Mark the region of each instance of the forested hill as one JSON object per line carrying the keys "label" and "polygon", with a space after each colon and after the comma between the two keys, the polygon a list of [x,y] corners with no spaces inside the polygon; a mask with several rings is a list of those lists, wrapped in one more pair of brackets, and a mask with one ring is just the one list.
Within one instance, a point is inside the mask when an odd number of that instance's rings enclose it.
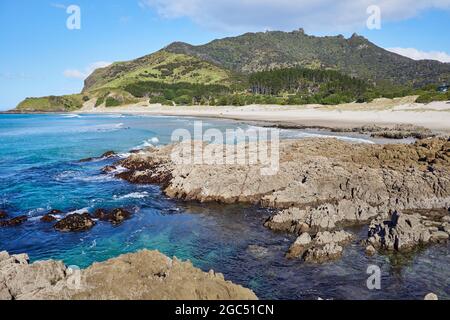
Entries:
{"label": "forested hill", "polygon": [[390,52],[377,46],[361,36],[355,34],[347,39],[342,36],[331,36],[319,37],[307,35],[301,30],[290,32],[275,31],[271,32],[249,33],[239,36],[216,40],[202,46],[193,46],[185,43],[177,42],[168,46],[165,50],[176,53],[182,53],[194,56],[231,70],[248,73],[270,69],[297,66],[309,68],[328,68],[337,70],[347,75],[367,80],[379,82],[388,81],[394,84],[411,85],[418,87],[428,84],[441,82],[447,80],[450,76],[450,64],[427,60],[417,61]]}

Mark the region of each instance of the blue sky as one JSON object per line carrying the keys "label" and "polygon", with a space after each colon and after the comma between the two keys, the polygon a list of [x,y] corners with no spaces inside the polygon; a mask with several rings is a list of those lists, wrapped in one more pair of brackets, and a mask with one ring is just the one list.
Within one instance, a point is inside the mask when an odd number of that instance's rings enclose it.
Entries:
{"label": "blue sky", "polygon": [[[380,46],[419,58],[450,59],[450,0],[427,1],[427,5],[419,0],[362,1],[355,5],[355,1],[345,0],[339,2],[326,0],[317,1],[307,0],[248,0],[244,3],[236,0],[221,1],[183,0],[75,0],[68,1],[19,0],[0,0],[0,110],[11,109],[24,98],[30,96],[58,95],[79,92],[83,85],[83,78],[95,67],[109,62],[128,60],[156,51],[174,41],[183,41],[195,44],[202,44],[221,37],[236,35],[249,31],[282,30],[291,30],[304,27],[307,33],[318,35],[343,33],[346,37],[355,31]],[[370,30],[366,28],[367,6],[378,1],[381,9],[381,30]],[[65,10],[71,3],[81,8],[81,30],[70,30],[65,26],[68,15]]]}

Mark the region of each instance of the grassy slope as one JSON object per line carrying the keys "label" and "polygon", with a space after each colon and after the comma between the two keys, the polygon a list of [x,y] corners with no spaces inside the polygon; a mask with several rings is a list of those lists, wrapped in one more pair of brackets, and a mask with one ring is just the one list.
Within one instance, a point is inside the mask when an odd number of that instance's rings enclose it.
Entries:
{"label": "grassy slope", "polygon": [[79,94],[73,95],[57,96],[53,96],[34,98],[28,98],[21,102],[16,108],[17,111],[24,112],[62,112],[73,111],[78,109],[82,107],[83,101],[83,95]]}
{"label": "grassy slope", "polygon": [[164,51],[160,51],[150,55],[127,62],[118,62],[108,67],[96,70],[93,74],[86,79],[83,92],[91,92],[99,89],[114,88],[123,88],[132,83],[148,81],[160,82],[169,84],[178,83],[206,84],[204,85],[214,84],[231,85],[234,80],[231,72],[216,66],[200,59],[182,54],[175,54]]}

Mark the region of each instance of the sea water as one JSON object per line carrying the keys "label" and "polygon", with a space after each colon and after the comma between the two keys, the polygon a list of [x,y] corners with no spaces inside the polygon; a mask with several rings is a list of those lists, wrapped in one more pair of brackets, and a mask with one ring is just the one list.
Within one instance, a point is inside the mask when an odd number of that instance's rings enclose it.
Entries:
{"label": "sea water", "polygon": [[[45,259],[59,259],[68,264],[85,268],[93,263],[143,249],[158,250],[169,256],[191,261],[196,266],[207,272],[211,269],[224,274],[226,279],[253,289],[259,298],[292,299],[353,299],[409,298],[420,299],[429,292],[434,292],[442,298],[450,298],[450,245],[438,245],[406,255],[366,257],[362,245],[355,243],[346,248],[343,258],[336,262],[320,265],[314,265],[284,258],[284,254],[295,239],[293,235],[273,232],[264,227],[263,223],[272,213],[268,210],[252,206],[189,203],[168,199],[156,185],[133,185],[102,173],[100,169],[118,159],[98,159],[79,163],[80,159],[96,157],[110,149],[124,156],[133,149],[170,143],[172,131],[180,128],[193,129],[195,118],[118,115],[85,115],[63,114],[58,115],[0,115],[0,209],[5,210],[10,216],[27,215],[30,219],[20,227],[0,228],[0,250],[6,250],[13,254],[27,253],[33,261]],[[135,212],[131,219],[118,226],[100,222],[90,231],[78,233],[61,233],[54,230],[51,224],[41,222],[40,218],[51,209],[59,209],[65,213],[93,211],[97,208],[111,208],[125,207]],[[222,130],[240,128],[246,130],[250,126],[232,121],[202,119],[204,127]],[[372,264],[381,267],[381,290],[368,290],[366,283],[368,277],[367,270]],[[285,130],[280,133],[282,138],[321,136],[332,134],[312,131]],[[351,142],[370,143],[365,137],[341,137]],[[366,227],[352,230],[362,238],[366,232]]]}

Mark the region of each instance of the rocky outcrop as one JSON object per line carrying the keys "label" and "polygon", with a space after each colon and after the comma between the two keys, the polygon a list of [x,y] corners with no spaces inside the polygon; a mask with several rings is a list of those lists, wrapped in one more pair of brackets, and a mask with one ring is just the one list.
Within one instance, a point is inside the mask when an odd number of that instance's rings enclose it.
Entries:
{"label": "rocky outcrop", "polygon": [[0,210],[0,219],[4,219],[8,216],[6,212],[2,210]]}
{"label": "rocky outcrop", "polygon": [[114,225],[118,225],[122,223],[131,217],[131,213],[125,209],[119,208],[115,209],[110,212],[104,209],[97,209],[94,214],[94,218],[98,219],[102,221],[106,221],[110,222]]}
{"label": "rocky outcrop", "polygon": [[8,220],[4,220],[0,221],[0,227],[14,227],[18,226],[22,224],[28,220],[28,217],[23,215]]}
{"label": "rocky outcrop", "polygon": [[10,255],[6,252],[0,252],[0,300],[124,300],[163,300],[167,299],[202,300],[231,300],[258,299],[252,291],[224,280],[223,275],[212,271],[206,273],[192,266],[191,262],[183,262],[175,258],[171,259],[158,252],[144,250],[136,253],[124,255],[101,263],[97,263],[84,270],[75,270],[67,267],[61,262],[51,260],[36,262],[30,265],[27,255]]}
{"label": "rocky outcrop", "polygon": [[286,257],[291,259],[300,257],[308,262],[318,263],[322,263],[334,260],[340,258],[343,252],[343,247],[341,246],[350,242],[354,235],[344,231],[337,231],[331,232],[325,231],[323,232],[319,232],[313,237],[307,232],[302,233],[291,246],[286,256]]}
{"label": "rocky outcrop", "polygon": [[79,160],[80,163],[89,162],[96,160],[106,159],[111,158],[117,155],[116,152],[112,151],[108,151],[104,153],[99,157],[91,157]]}
{"label": "rocky outcrop", "polygon": [[375,125],[368,125],[349,129],[343,128],[341,129],[337,128],[332,131],[339,132],[354,132],[364,134],[369,134],[373,137],[378,137],[390,139],[403,139],[408,138],[423,139],[430,138],[436,136],[429,128],[406,124],[399,124],[389,127],[383,127]]}
{"label": "rocky outcrop", "polygon": [[72,214],[67,216],[56,223],[54,227],[57,230],[61,232],[70,232],[85,231],[91,229],[95,225],[95,221],[94,221],[87,212],[82,214]]}
{"label": "rocky outcrop", "polygon": [[[169,197],[203,202],[214,201],[225,203],[246,202],[280,210],[264,224],[273,231],[293,232],[299,235],[307,231],[313,236],[319,232],[338,230],[347,225],[365,224],[376,218],[387,219],[392,213],[414,209],[441,209],[450,207],[450,142],[448,138],[431,138],[417,141],[413,144],[371,145],[365,144],[352,144],[332,139],[284,140],[280,142],[279,170],[272,176],[261,175],[262,164],[229,164],[223,159],[203,155],[202,164],[189,163],[183,164],[172,162],[171,154],[180,154],[181,144],[148,149],[114,164],[127,170],[116,176],[132,183],[159,183]],[[228,154],[230,147],[235,156],[234,146],[210,145],[213,154]],[[339,248],[330,244],[327,249],[331,256],[339,255]],[[248,158],[254,148],[248,143],[244,150]]]}
{"label": "rocky outcrop", "polygon": [[380,218],[373,220],[369,228],[368,237],[366,242],[368,246],[367,250],[374,251],[369,247],[391,251],[405,251],[410,250],[420,245],[425,245],[430,243],[443,242],[447,241],[450,236],[450,223],[442,218],[449,217],[446,210],[442,211],[417,211],[400,213],[394,212],[390,219],[386,221]]}
{"label": "rocky outcrop", "polygon": [[40,219],[42,222],[49,223],[56,221],[57,221],[57,216],[63,213],[61,210],[56,209],[52,209]]}

